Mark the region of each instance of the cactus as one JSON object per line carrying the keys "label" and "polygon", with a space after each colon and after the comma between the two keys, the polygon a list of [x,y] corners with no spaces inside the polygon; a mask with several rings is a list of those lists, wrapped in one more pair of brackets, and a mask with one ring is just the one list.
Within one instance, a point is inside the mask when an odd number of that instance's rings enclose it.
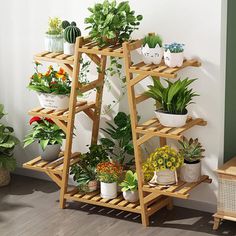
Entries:
{"label": "cactus", "polygon": [[64,39],[69,43],[74,44],[76,40],[76,36],[77,37],[81,35],[81,32],[79,28],[75,26],[70,25],[70,26],[67,27],[64,32]]}
{"label": "cactus", "polygon": [[70,25],[72,26],[76,26],[76,22],[72,21]]}
{"label": "cactus", "polygon": [[62,28],[65,30],[69,25],[70,27],[70,24],[67,20],[63,20],[65,21],[62,21]]}

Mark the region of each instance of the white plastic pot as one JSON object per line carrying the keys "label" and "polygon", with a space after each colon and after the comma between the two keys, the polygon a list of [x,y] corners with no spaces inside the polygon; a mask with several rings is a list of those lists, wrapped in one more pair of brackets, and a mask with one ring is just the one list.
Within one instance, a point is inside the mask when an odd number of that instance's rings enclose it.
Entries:
{"label": "white plastic pot", "polygon": [[151,186],[158,185],[158,184],[161,185],[168,185],[175,184],[177,180],[177,178],[176,171],[172,171],[168,169],[165,170],[156,172],[155,170],[154,175],[152,179],[151,179],[149,183]]}
{"label": "white plastic pot", "polygon": [[129,202],[137,202],[139,200],[139,196],[138,191],[127,191],[123,192],[123,195],[124,199],[128,201]]}
{"label": "white plastic pot", "polygon": [[75,44],[67,43],[69,42],[64,42],[64,54],[69,55],[74,55],[75,48]]}
{"label": "white plastic pot", "polygon": [[164,60],[166,65],[170,67],[181,67],[183,64],[184,57],[183,52],[177,53],[171,53],[170,50],[168,50],[164,52]]}
{"label": "white plastic pot", "polygon": [[117,197],[117,184],[116,182],[112,183],[108,183],[100,182],[100,184],[101,190],[100,188],[101,193],[101,197],[104,198],[108,199],[112,199]]}
{"label": "white plastic pot", "polygon": [[141,52],[142,51],[143,60],[145,64],[160,64],[161,61],[163,57],[163,48],[161,47],[157,44],[155,48],[148,48],[150,47],[146,44],[143,48],[142,46]]}
{"label": "white plastic pot", "polygon": [[45,50],[51,52],[63,52],[63,35],[53,35],[45,34]]}
{"label": "white plastic pot", "polygon": [[69,95],[59,95],[44,93],[37,92],[37,94],[41,107],[45,108],[54,109],[67,109],[69,106]]}
{"label": "white plastic pot", "polygon": [[40,153],[42,160],[49,161],[51,161],[57,159],[59,155],[60,151],[60,149],[61,145],[59,144],[56,144],[52,145],[47,145],[47,146],[44,152],[41,148],[41,153]]}
{"label": "white plastic pot", "polygon": [[196,182],[200,179],[201,175],[201,163],[200,161],[197,163],[184,163],[180,170],[180,178],[181,180],[189,183]]}
{"label": "white plastic pot", "polygon": [[162,111],[157,111],[159,110],[155,111],[156,116],[162,125],[168,127],[181,127],[186,124],[187,117],[188,113],[181,115],[183,114],[172,114],[166,113]]}

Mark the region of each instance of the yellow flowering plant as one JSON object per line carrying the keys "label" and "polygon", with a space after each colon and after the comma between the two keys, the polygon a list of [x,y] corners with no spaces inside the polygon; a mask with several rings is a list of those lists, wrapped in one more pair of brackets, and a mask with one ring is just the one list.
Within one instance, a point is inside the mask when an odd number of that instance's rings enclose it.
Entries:
{"label": "yellow flowering plant", "polygon": [[142,169],[144,176],[145,180],[148,181],[153,177],[154,171],[158,172],[161,171],[168,169],[172,171],[174,171],[178,168],[182,166],[184,162],[184,159],[182,155],[174,149],[169,146],[165,146],[158,148],[156,148],[154,152],[150,154],[150,156],[144,161],[142,165]]}

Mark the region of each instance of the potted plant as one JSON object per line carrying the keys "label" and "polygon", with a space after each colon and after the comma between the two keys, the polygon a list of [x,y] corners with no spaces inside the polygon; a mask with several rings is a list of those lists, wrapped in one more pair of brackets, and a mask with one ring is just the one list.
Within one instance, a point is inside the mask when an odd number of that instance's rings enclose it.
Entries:
{"label": "potted plant", "polygon": [[61,20],[57,17],[53,18],[49,18],[49,25],[48,30],[45,35],[45,50],[51,52],[62,52],[63,50],[63,31],[62,24]]}
{"label": "potted plant", "polygon": [[42,118],[35,116],[30,119],[30,125],[34,124],[33,125],[33,127],[29,133],[25,138],[24,141],[24,147],[26,147],[31,144],[35,142],[39,143],[40,146],[42,150],[40,154],[41,154],[42,161],[43,160],[47,161],[51,161],[57,158],[60,152],[60,148],[64,138],[65,140],[65,135],[64,131],[59,128],[51,119],[47,118]]}
{"label": "potted plant", "polygon": [[172,127],[180,127],[186,124],[187,116],[188,115],[187,106],[192,103],[192,98],[199,95],[192,91],[188,86],[197,79],[191,79],[187,78],[183,80],[178,80],[174,82],[169,81],[165,80],[167,82],[167,86],[165,88],[162,84],[158,79],[153,78],[153,85],[148,86],[149,90],[145,94],[150,97],[156,100],[156,105],[157,109],[155,113],[160,122],[163,126]]}
{"label": "potted plant", "polygon": [[71,174],[73,175],[73,180],[78,183],[77,184],[78,187],[80,191],[85,192],[91,192],[97,190],[98,186],[98,182],[96,178],[96,166],[101,162],[109,161],[109,158],[105,148],[101,145],[96,145],[94,144],[89,147],[89,151],[88,152],[81,155],[80,158],[79,162],[73,165],[72,165],[70,173]]}
{"label": "potted plant", "polygon": [[[10,171],[14,170],[16,166],[16,161],[14,157],[13,156],[13,151],[15,147],[19,142],[18,140],[14,135],[14,130],[12,127],[6,126],[2,123],[0,123],[0,187],[8,185],[10,181]],[[0,106],[0,120],[5,115],[4,111],[4,107],[1,103]]]}
{"label": "potted plant", "polygon": [[98,164],[96,169],[97,173],[98,180],[100,181],[101,197],[104,198],[108,199],[112,199],[117,197],[117,183],[121,174],[122,174],[122,167],[118,163],[108,162],[103,162]]}
{"label": "potted plant", "polygon": [[[81,36],[81,32],[79,28],[77,27],[75,22],[72,22],[68,27],[68,24],[64,30],[64,40],[65,38],[64,47],[64,54],[69,55],[74,55],[75,46],[76,38],[77,37]],[[66,24],[64,23],[63,25],[65,26]]]}
{"label": "potted plant", "polygon": [[180,140],[179,143],[181,145],[181,149],[179,149],[180,154],[184,157],[184,165],[181,167],[180,172],[180,176],[181,180],[191,183],[192,182],[197,182],[201,176],[201,160],[204,156],[203,157],[203,152],[205,151],[202,147],[201,143],[199,142],[197,138],[195,139],[190,138],[188,141],[188,139],[184,137],[183,140]]}
{"label": "potted plant", "polygon": [[164,49],[165,49],[164,54],[164,60],[166,65],[170,67],[181,67],[183,64],[184,57],[183,53],[184,49],[184,44],[176,43],[172,43],[170,44],[165,44]]}
{"label": "potted plant", "polygon": [[162,40],[160,36],[156,35],[149,35],[144,37],[143,42],[142,49],[141,49],[143,57],[143,60],[145,64],[151,64],[151,63],[155,64],[159,64],[161,61],[163,57],[163,55]]}
{"label": "potted plant", "polygon": [[32,76],[30,80],[30,82],[28,86],[29,89],[37,92],[37,94],[40,104],[43,108],[56,109],[67,109],[69,106],[69,96],[71,89],[71,80],[70,80],[68,75],[64,70],[62,67],[58,71],[53,69],[52,65],[48,67],[48,72],[44,73],[39,72],[38,67],[40,65],[42,65],[38,62],[35,62],[35,72]]}
{"label": "potted plant", "polygon": [[128,170],[126,173],[125,178],[121,184],[119,185],[123,188],[120,190],[124,193],[123,194],[124,199],[128,201],[129,202],[137,202],[139,200],[138,187],[138,182],[137,175],[136,171],[134,174],[131,170]]}
{"label": "potted plant", "polygon": [[111,1],[106,0],[102,3],[98,3],[94,5],[95,6],[87,9],[91,12],[91,15],[85,19],[85,23],[89,26],[85,29],[90,29],[90,33],[89,33],[93,40],[97,42],[100,46],[109,45],[116,45],[117,43],[121,43],[130,39],[132,32],[137,29],[142,19],[142,15],[135,16],[135,12],[131,8],[128,1],[123,1],[117,4],[115,0]]}
{"label": "potted plant", "polygon": [[184,161],[184,159],[182,155],[174,149],[166,145],[166,146],[161,147],[156,149],[155,152],[151,153],[150,157],[145,160],[142,165],[142,169],[144,174],[145,180],[148,181],[151,186],[156,184],[165,185],[175,184],[177,182],[177,178],[176,169],[182,166]]}

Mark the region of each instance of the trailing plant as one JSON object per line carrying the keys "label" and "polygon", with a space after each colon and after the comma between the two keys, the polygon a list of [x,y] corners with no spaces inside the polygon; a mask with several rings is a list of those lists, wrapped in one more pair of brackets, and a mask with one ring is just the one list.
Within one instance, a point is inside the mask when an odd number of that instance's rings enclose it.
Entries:
{"label": "trailing plant", "polygon": [[102,162],[98,164],[96,168],[97,173],[97,177],[100,182],[109,183],[119,182],[118,181],[119,179],[122,174],[122,167],[120,164],[111,162]]}
{"label": "trailing plant", "polygon": [[[16,165],[16,161],[14,157],[13,156],[13,151],[15,147],[19,142],[19,141],[14,135],[14,130],[12,127],[6,126],[2,123],[0,123],[0,168],[2,168],[6,170],[12,171],[15,169]],[[4,112],[4,107],[1,103],[0,106],[0,119],[1,119],[6,115]]]}
{"label": "trailing plant", "polygon": [[135,11],[131,10],[130,6],[128,1],[124,1],[117,4],[115,0],[111,1],[106,0],[102,3],[98,3],[88,9],[91,13],[91,15],[85,19],[85,23],[89,26],[85,29],[90,29],[90,34],[94,41],[98,42],[100,46],[111,44],[115,45],[115,44],[123,42],[129,40],[131,35],[134,30],[138,29],[139,24],[142,19],[142,15],[135,16]]}
{"label": "trailing plant", "polygon": [[[134,151],[132,139],[132,132],[131,125],[130,116],[125,114],[124,112],[119,112],[114,118],[114,119],[113,123],[109,122],[105,123],[109,126],[105,129],[100,129],[103,131],[107,134],[109,135],[109,137],[103,138],[100,139],[101,144],[105,146],[112,159],[116,161],[122,165],[124,164],[128,165],[132,165],[134,162]],[[132,156],[127,156],[130,155]]]}
{"label": "trailing plant", "polygon": [[168,50],[172,53],[179,53],[184,51],[184,44],[176,43],[172,43],[170,44],[165,44],[164,47],[165,51],[169,51]]}
{"label": "trailing plant", "polygon": [[158,35],[147,35],[149,36],[145,36],[143,40],[143,46],[145,46],[147,44],[149,48],[155,48],[157,44],[158,45],[161,47],[162,47],[162,40],[160,36]]}
{"label": "trailing plant", "polygon": [[73,25],[70,25],[65,28],[64,33],[64,38],[68,43],[73,44],[76,42],[76,38],[80,36],[81,36],[81,32],[79,28],[75,25],[77,24]]}
{"label": "trailing plant", "polygon": [[42,64],[36,61],[35,64],[35,72],[32,76],[29,84],[28,87],[31,90],[44,93],[63,94],[69,94],[71,90],[71,82],[68,75],[64,70],[65,69],[61,68],[58,71],[53,69],[54,68],[50,65],[48,68],[48,72],[44,73],[39,72],[38,67]]}
{"label": "trailing plant", "polygon": [[198,96],[200,96],[191,89],[187,87],[197,79],[191,79],[187,78],[183,80],[178,80],[174,82],[171,82],[167,80],[165,80],[167,83],[167,87],[164,87],[160,81],[154,78],[153,79],[153,85],[148,86],[149,90],[144,93],[155,100],[156,100],[156,105],[158,110],[172,114],[186,114],[187,110],[186,109],[188,105],[193,103],[192,101],[193,97]]}
{"label": "trailing plant", "polygon": [[184,157],[186,163],[198,163],[203,157],[204,159],[203,152],[205,151],[202,146],[202,145],[198,140],[198,138],[194,139],[190,138],[189,141],[185,136],[182,141],[178,141],[181,146],[181,147],[179,150],[180,154]]}
{"label": "trailing plant", "polygon": [[123,192],[130,191],[137,191],[138,189],[138,180],[136,171],[134,174],[131,170],[129,170],[126,172],[125,179],[123,181],[120,185],[122,187],[121,191]]}
{"label": "trailing plant", "polygon": [[65,135],[64,131],[57,126],[51,119],[47,118],[41,118],[37,116],[35,116],[30,119],[29,123],[30,125],[34,124],[31,130],[24,140],[24,147],[26,147],[31,144],[35,142],[39,143],[43,151],[45,150],[48,145],[51,145],[58,144],[62,145],[63,139],[65,139]]}
{"label": "trailing plant", "polygon": [[183,165],[184,159],[182,155],[174,149],[166,145],[166,146],[161,147],[156,149],[155,152],[151,153],[149,157],[143,162],[142,167],[143,172],[145,180],[148,181],[153,177],[154,171],[162,171],[168,169],[172,171],[176,171],[175,170]]}
{"label": "trailing plant", "polygon": [[50,16],[49,20],[48,24],[49,23],[48,29],[46,33],[50,35],[61,35],[63,30],[62,25],[62,21],[57,17],[51,18]]}

